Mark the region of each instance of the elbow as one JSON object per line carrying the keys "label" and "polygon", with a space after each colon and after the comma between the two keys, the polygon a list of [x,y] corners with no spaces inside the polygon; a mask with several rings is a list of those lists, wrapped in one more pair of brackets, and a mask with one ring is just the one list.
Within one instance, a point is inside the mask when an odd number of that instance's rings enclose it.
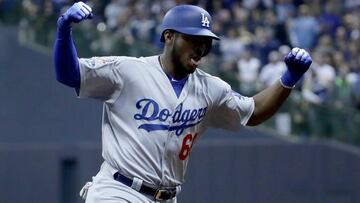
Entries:
{"label": "elbow", "polygon": [[253,116],[251,116],[251,117],[247,123],[246,125],[249,126],[256,126],[262,123],[263,121]]}
{"label": "elbow", "polygon": [[56,80],[60,83],[72,88],[79,88],[80,86],[80,78],[78,77],[70,77],[58,72],[57,70],[56,73]]}
{"label": "elbow", "polygon": [[272,112],[262,112],[254,111],[247,124],[245,125],[250,126],[256,126],[261,124],[270,118],[273,114]]}
{"label": "elbow", "polygon": [[249,126],[255,126],[260,124],[259,120],[256,116],[254,111],[253,113],[249,119],[246,125]]}
{"label": "elbow", "polygon": [[80,74],[78,66],[78,64],[75,64],[75,67],[63,63],[59,60],[55,58],[54,63],[55,71],[55,75],[56,79],[58,82],[70,87],[75,88],[79,88],[80,86]]}
{"label": "elbow", "polygon": [[72,79],[73,80],[69,79],[68,79],[61,77],[56,77],[57,81],[69,87],[74,88],[79,88],[80,86],[80,80]]}

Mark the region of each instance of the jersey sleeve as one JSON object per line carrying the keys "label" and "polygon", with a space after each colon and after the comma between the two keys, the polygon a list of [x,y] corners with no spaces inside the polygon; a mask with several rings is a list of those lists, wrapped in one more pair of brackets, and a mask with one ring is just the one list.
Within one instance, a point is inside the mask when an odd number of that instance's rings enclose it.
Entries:
{"label": "jersey sleeve", "polygon": [[236,92],[231,89],[230,85],[226,84],[220,91],[218,96],[220,96],[217,104],[216,104],[214,113],[211,119],[212,127],[222,128],[230,130],[238,130],[241,125],[245,126],[252,115],[255,107],[254,101],[252,97],[243,96]]}
{"label": "jersey sleeve", "polygon": [[92,98],[108,102],[114,102],[118,97],[120,93],[124,83],[122,75],[122,66],[124,59],[121,57],[94,57],[90,58],[80,58],[79,61],[80,72],[81,80],[80,87],[77,91],[79,98]]}

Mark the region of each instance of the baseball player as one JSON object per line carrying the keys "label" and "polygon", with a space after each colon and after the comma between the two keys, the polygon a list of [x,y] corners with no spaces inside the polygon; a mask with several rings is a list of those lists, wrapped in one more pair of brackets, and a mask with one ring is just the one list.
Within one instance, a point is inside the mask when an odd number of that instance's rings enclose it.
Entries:
{"label": "baseball player", "polygon": [[164,44],[163,52],[158,55],[138,58],[122,56],[78,58],[71,34],[71,28],[74,23],[78,23],[93,16],[91,8],[82,2],[77,2],[58,18],[57,38],[54,47],[54,58],[57,81],[75,89],[80,98],[92,98],[103,101],[102,139],[102,154],[104,161],[98,173],[91,182],[87,183],[81,192],[82,196],[86,197],[86,203],[151,202],[176,202],[176,197],[180,192],[192,148],[208,127],[215,127],[236,130],[242,125],[254,126],[261,123],[273,115],[288,96],[296,83],[308,69],[312,61],[308,53],[304,49],[294,48],[285,58],[287,70],[276,83],[252,97],[245,97],[233,91],[227,83],[198,69],[202,57],[206,56],[211,49],[212,40],[219,40],[218,36],[211,31],[212,19],[208,12],[199,7],[190,5],[180,5],[169,10],[163,18],[161,40]]}

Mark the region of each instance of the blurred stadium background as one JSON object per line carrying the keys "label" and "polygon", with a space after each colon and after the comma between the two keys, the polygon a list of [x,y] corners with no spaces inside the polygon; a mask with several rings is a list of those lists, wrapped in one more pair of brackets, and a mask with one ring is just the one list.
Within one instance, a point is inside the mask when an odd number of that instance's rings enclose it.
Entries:
{"label": "blurred stadium background", "polygon": [[[315,203],[360,203],[360,0],[354,0],[224,0],[220,1],[130,0],[88,0],[95,13],[95,18],[74,27],[75,42],[80,57],[111,55],[143,56],[160,53],[162,45],[159,41],[158,27],[165,12],[175,4],[188,3],[202,6],[212,13],[214,30],[223,40],[214,43],[213,52],[203,60],[202,68],[212,74],[220,77],[232,85],[233,89],[245,95],[251,95],[274,82],[285,68],[281,58],[291,47],[298,46],[309,50],[314,60],[310,71],[302,80],[278,114],[262,126],[244,129],[237,133],[214,129],[208,131],[193,151],[183,191],[178,202]],[[76,1],[64,0],[0,0],[0,203],[37,203],[41,202],[62,203],[79,203],[83,201],[77,195],[83,184],[96,174],[102,160],[100,128],[102,106],[99,102],[88,100],[77,100],[72,90],[56,82],[54,76],[51,52],[55,34],[57,16]]]}

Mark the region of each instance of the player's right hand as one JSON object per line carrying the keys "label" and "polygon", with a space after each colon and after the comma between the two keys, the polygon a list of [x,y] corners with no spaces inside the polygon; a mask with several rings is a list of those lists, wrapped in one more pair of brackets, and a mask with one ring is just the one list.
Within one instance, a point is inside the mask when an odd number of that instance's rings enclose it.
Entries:
{"label": "player's right hand", "polygon": [[86,19],[91,19],[93,16],[92,10],[90,6],[87,5],[81,1],[78,2],[74,4],[62,15],[65,21],[69,23],[78,23]]}

